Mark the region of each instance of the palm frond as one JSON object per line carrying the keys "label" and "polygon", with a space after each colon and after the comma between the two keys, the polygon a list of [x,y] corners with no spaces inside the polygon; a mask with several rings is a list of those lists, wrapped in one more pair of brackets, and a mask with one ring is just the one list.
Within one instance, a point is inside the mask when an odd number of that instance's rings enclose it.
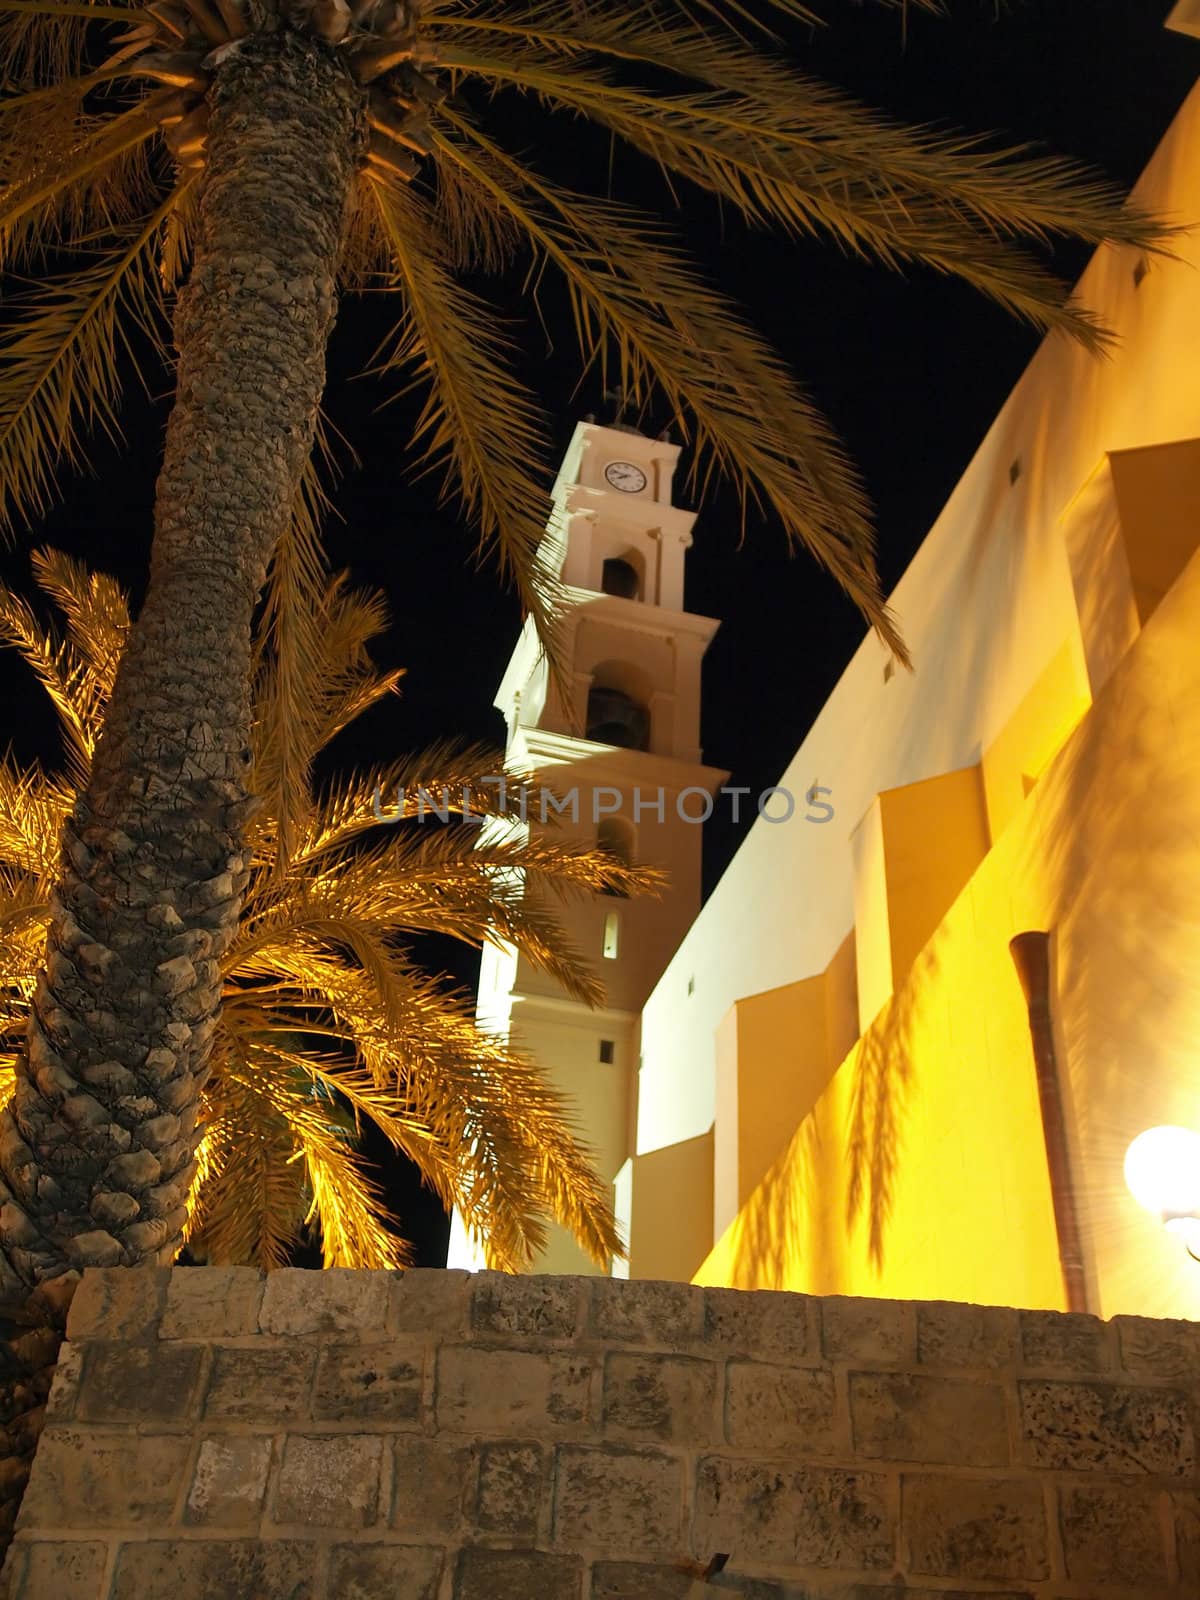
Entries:
{"label": "palm frond", "polygon": [[44,626],[22,599],[0,586],[0,644],[15,648],[37,677],[56,710],[65,744],[71,773],[78,782],[89,769],[98,723],[94,715],[94,678],[85,662],[71,641],[58,638],[54,631]]}
{"label": "palm frond", "polygon": [[[759,53],[729,51],[705,35],[663,31],[611,16],[575,32],[546,35],[546,44],[529,45],[516,36],[482,49],[449,44],[444,65],[537,96],[551,107],[562,107],[591,118],[655,161],[669,180],[682,176],[737,208],[751,222],[824,237],[895,269],[912,260],[963,279],[1043,331],[1061,329],[1094,349],[1104,337],[1095,317],[1068,299],[1065,286],[1033,259],[1004,241],[1019,235],[1042,242],[1052,232],[1163,250],[1171,231],[1068,160],[1032,160],[1024,149],[990,149],[984,141],[898,127]],[[616,80],[579,55],[593,33],[608,52],[649,64],[665,58],[675,70],[732,92],[666,95]]]}
{"label": "palm frond", "polygon": [[41,883],[40,899],[46,897],[60,865],[59,835],[74,800],[72,791],[47,775],[36,765],[20,771],[8,759],[0,759],[0,862]]}
{"label": "palm frond", "polygon": [[58,242],[70,246],[85,242],[98,230],[110,230],[135,221],[152,201],[153,190],[145,149],[157,132],[159,120],[178,99],[177,91],[165,90],[153,94],[128,109],[109,116],[81,116],[75,124],[64,118],[61,139],[32,153],[27,151],[14,174],[6,161],[0,196],[0,260],[10,268],[28,258],[38,262]]}
{"label": "palm frond", "polygon": [[[255,647],[254,791],[262,797],[273,824],[278,866],[284,866],[294,850],[296,834],[308,812],[310,771],[313,758],[323,742],[314,709],[327,699],[326,671],[330,657],[324,630],[329,611],[328,580],[320,536],[321,523],[331,506],[322,481],[322,471],[331,470],[332,462],[325,422],[320,418],[313,452],[306,464],[289,525],[272,559]],[[344,674],[348,663],[339,658],[335,668]]]}
{"label": "palm frond", "polygon": [[130,21],[130,10],[122,6],[86,4],[86,0],[0,0],[0,54],[7,80],[18,82],[48,78],[57,82],[68,81],[79,74],[87,48],[89,23],[100,21]]}
{"label": "palm frond", "polygon": [[510,370],[507,343],[499,334],[496,314],[451,277],[425,211],[403,187],[374,183],[373,188],[382,228],[390,246],[405,310],[395,338],[382,356],[381,372],[413,372],[428,389],[428,397],[412,438],[425,465],[445,464],[469,515],[478,523],[484,545],[496,548],[503,571],[514,580],[556,673],[564,667],[558,640],[559,582],[540,554],[549,504],[539,507],[530,492],[531,481],[548,481],[543,420],[537,406]]}
{"label": "palm frond", "polygon": [[94,266],[47,283],[29,295],[0,339],[0,482],[3,486],[0,526],[10,532],[17,518],[44,515],[56,492],[55,469],[63,464],[77,466],[82,460],[82,429],[97,427],[115,436],[123,357],[137,361],[137,350],[130,338],[130,323],[157,342],[161,336],[155,252],[162,224],[178,200],[175,193]]}
{"label": "palm frond", "polygon": [[[515,814],[516,790],[522,775],[506,767],[503,752],[486,745],[444,740],[421,751],[332,781],[315,800],[306,829],[296,848],[295,864],[307,867],[323,854],[346,847],[367,833],[395,820],[399,810],[413,816],[419,804],[448,815],[461,814],[464,803],[477,815]],[[501,791],[498,778],[504,778],[513,795]]]}
{"label": "palm frond", "polygon": [[741,320],[719,293],[700,281],[663,236],[661,228],[619,206],[564,192],[507,154],[457,110],[445,113],[462,137],[436,136],[443,156],[464,166],[523,227],[537,253],[563,273],[569,286],[580,349],[589,354],[612,343],[622,391],[640,401],[655,385],[671,405],[684,436],[693,438],[706,471],[720,470],[740,489],[745,504],[769,503],[788,533],[832,573],[900,660],[908,654],[879,588],[867,501],[840,443],[773,352]]}
{"label": "palm frond", "polygon": [[305,1209],[303,1171],[292,1159],[295,1149],[288,1117],[251,1076],[227,1060],[212,1076],[205,1094],[205,1181],[194,1190],[186,1242],[195,1255],[213,1265],[247,1264],[270,1270],[287,1265]]}
{"label": "palm frond", "polygon": [[408,833],[322,863],[316,871],[308,860],[286,879],[253,884],[246,898],[242,925],[228,955],[231,970],[250,954],[299,936],[353,949],[365,965],[373,965],[390,934],[435,932],[476,945],[498,939],[519,946],[526,956],[583,1003],[600,1004],[604,992],[595,974],[570,938],[554,902],[597,892],[645,892],[661,887],[661,876],[644,867],[630,867],[596,848],[526,838],[518,828],[503,837],[481,840],[474,828],[452,827]]}
{"label": "palm frond", "polygon": [[87,717],[98,727],[113,684],[130,625],[129,607],[123,590],[113,577],[90,569],[63,552],[46,547],[33,551],[30,562],[38,585],[56,603],[66,619],[68,641],[91,677]]}
{"label": "palm frond", "polygon": [[46,929],[50,919],[51,907],[47,880],[39,874],[27,870],[12,862],[0,861],[0,1038],[23,1031],[27,1006],[36,982],[35,974],[40,968]]}
{"label": "palm frond", "polygon": [[454,1205],[507,1269],[526,1267],[545,1241],[543,1218],[549,1208],[599,1261],[620,1252],[607,1192],[571,1130],[569,1113],[536,1067],[496,1037],[476,1028],[466,1000],[412,969],[399,953],[385,952],[371,971],[360,970],[297,938],[275,947],[253,952],[239,963],[243,973],[269,980],[287,974],[297,986],[293,1005],[279,1015],[280,1026],[300,1028],[304,1002],[329,1012],[378,1084],[395,1083],[411,1115],[428,1129],[427,1139],[416,1139],[402,1127],[396,1142],[419,1163],[445,1204]]}
{"label": "palm frond", "polygon": [[[379,1186],[366,1174],[363,1164],[338,1121],[335,1104],[326,1094],[314,1093],[315,1075],[307,1055],[279,1048],[261,1039],[252,1042],[243,1064],[236,1055],[225,1074],[247,1091],[245,1105],[286,1127],[291,1150],[287,1163],[299,1174],[301,1203],[307,1202],[303,1221],[320,1220],[324,1266],[382,1270],[398,1269],[412,1258],[407,1246],[388,1226],[388,1213]],[[331,1073],[322,1074],[325,1084],[336,1081]]]}

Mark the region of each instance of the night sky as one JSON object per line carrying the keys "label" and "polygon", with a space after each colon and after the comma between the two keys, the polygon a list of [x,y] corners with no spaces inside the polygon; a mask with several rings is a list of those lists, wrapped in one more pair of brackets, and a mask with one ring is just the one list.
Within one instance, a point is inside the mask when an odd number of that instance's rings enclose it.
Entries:
{"label": "night sky", "polygon": [[[876,506],[884,587],[899,578],[1037,344],[1033,334],[964,288],[922,273],[896,278],[823,247],[753,235],[691,191],[681,192],[682,214],[646,163],[617,154],[612,194],[675,219],[711,273],[772,339],[843,433]],[[822,32],[788,27],[786,45],[800,67],[903,119],[1002,135],[1084,160],[1126,186],[1135,180],[1200,71],[1200,43],[1162,29],[1171,0],[956,0],[941,20],[847,0],[814,0],[830,23]],[[330,355],[329,415],[357,452],[336,495],[340,516],[326,531],[332,561],[387,592],[395,622],[376,655],[408,669],[403,694],[365,718],[336,748],[341,762],[381,758],[446,735],[502,741],[503,721],[490,704],[520,625],[519,605],[490,567],[475,565],[470,532],[438,498],[437,481],[406,478],[405,447],[414,412],[404,399],[380,409],[381,389],[357,378],[385,331],[386,304],[370,300],[343,306]],[[723,621],[705,664],[703,736],[705,758],[757,792],[778,779],[863,635],[857,614],[807,558],[789,556],[778,527],[752,519],[739,550],[739,515],[734,497],[721,493],[704,503],[688,563],[687,607]],[[137,590],[147,565],[153,484],[170,395],[165,373],[148,397],[131,392],[124,445],[98,444],[91,476],[66,479],[63,505],[0,563],[5,580],[25,586],[31,545],[51,542],[114,572]],[[555,464],[584,412],[607,418],[598,380],[582,385],[572,336],[562,322],[555,348],[530,324],[522,364],[550,416]],[[608,182],[609,142],[564,117],[547,142],[543,120],[520,103],[504,102],[510,141],[567,181],[603,190]],[[0,657],[0,736],[21,755],[47,754],[41,696],[17,664]],[[403,1226],[430,1265],[444,1260],[444,1234],[433,1207],[397,1173],[392,1184]],[[710,887],[736,847],[738,831],[728,823],[706,843],[706,878]],[[475,960],[450,944],[429,945],[430,964],[472,984]],[[521,314],[520,273],[508,281],[474,284],[510,314]],[[1064,277],[1077,277],[1087,252],[1063,248],[1055,262]],[[650,409],[645,431],[658,432],[669,416]],[[551,320],[562,303],[543,296]]]}

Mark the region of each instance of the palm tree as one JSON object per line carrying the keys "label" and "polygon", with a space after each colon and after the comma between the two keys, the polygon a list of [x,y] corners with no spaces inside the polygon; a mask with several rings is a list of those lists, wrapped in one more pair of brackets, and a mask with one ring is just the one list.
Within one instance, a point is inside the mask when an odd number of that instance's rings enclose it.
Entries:
{"label": "palm tree", "polygon": [[[403,1265],[407,1251],[355,1148],[355,1135],[368,1122],[413,1163],[447,1208],[455,1207],[495,1267],[521,1271],[545,1245],[547,1217],[563,1223],[593,1258],[606,1265],[621,1248],[605,1189],[570,1131],[568,1114],[530,1060],[473,1022],[469,1000],[419,970],[403,937],[438,932],[476,945],[499,939],[551,974],[575,997],[596,1004],[603,993],[556,915],[556,899],[654,885],[655,873],[628,868],[605,852],[525,833],[499,804],[496,752],[447,746],[339,778],[315,793],[311,769],[337,733],[394,689],[400,674],[377,671],[365,648],[388,622],[381,596],[350,591],[340,577],[310,596],[315,648],[301,659],[291,647],[277,581],[270,584],[254,673],[254,775],[265,804],[252,823],[250,872],[238,929],[222,960],[222,1010],[200,1106],[198,1155],[171,1195],[182,1216],[154,1224],[162,1237],[180,1227],[193,1255],[218,1264],[284,1265],[303,1225],[316,1220],[326,1266],[385,1268]],[[18,649],[53,702],[68,761],[62,775],[0,759],[0,1104],[13,1095],[23,1033],[36,985],[57,868],[57,846],[77,778],[94,750],[130,623],[127,601],[116,584],[56,551],[37,551],[32,559],[39,588],[62,610],[62,629],[47,628],[27,603],[0,587],[0,641]],[[473,826],[380,825],[381,795],[421,793],[457,805],[469,793],[475,813],[493,809],[485,837]],[[281,722],[281,678],[287,672],[304,715]],[[99,1195],[94,1211],[128,1209],[124,1194]]]}
{"label": "palm tree", "polygon": [[[252,615],[309,466],[338,295],[385,291],[396,309],[380,372],[427,385],[417,450],[446,464],[486,543],[496,547],[554,655],[556,592],[538,554],[544,520],[527,493],[545,458],[538,404],[511,371],[511,335],[459,276],[523,259],[566,280],[583,360],[607,363],[634,400],[659,390],[693,445],[824,564],[902,659],[904,647],[878,589],[865,496],[834,435],[778,358],[679,252],[663,225],[608,199],[566,190],[509,146],[500,115],[511,94],[596,124],[688,187],[795,237],[816,234],[896,268],[913,262],[965,280],[1034,324],[1100,347],[1105,332],[1021,246],[1056,232],[1153,248],[1164,230],[1069,164],[895,126],[792,70],[734,0],[149,0],[0,0],[5,97],[0,102],[0,242],[14,269],[65,251],[66,274],[38,282],[0,336],[0,473],[12,520],[41,512],[58,466],[78,459],[86,426],[116,427],[121,375],[147,340],[175,364],[176,386],[158,485],[150,576],[77,801],[66,815],[42,978],[32,999],[13,1098],[0,1123],[0,1300],[12,1300],[90,1265],[170,1261],[178,1247],[198,1102],[219,1028],[224,967],[250,881]],[[118,1105],[131,1079],[143,1112],[113,1137]],[[807,18],[802,0],[771,0],[779,12]]]}
{"label": "palm tree", "polygon": [[[655,874],[543,835],[531,842],[498,806],[498,757],[484,749],[443,747],[339,779],[315,793],[312,765],[338,732],[394,688],[399,674],[376,671],[365,648],[387,621],[381,597],[356,593],[284,560],[278,563],[254,652],[252,745],[255,789],[265,800],[251,825],[247,885],[238,926],[221,959],[222,1008],[200,1103],[160,1114],[195,1120],[196,1156],[144,1206],[153,1241],[183,1235],[194,1258],[216,1264],[281,1265],[314,1222],[326,1266],[385,1268],[404,1265],[409,1253],[355,1147],[365,1123],[412,1161],[446,1207],[455,1207],[495,1268],[521,1271],[544,1246],[548,1218],[560,1221],[595,1260],[607,1264],[621,1249],[606,1190],[571,1130],[569,1115],[532,1061],[502,1038],[476,1027],[467,999],[419,970],[403,937],[436,931],[473,943],[499,939],[553,975],[576,998],[596,1002],[601,989],[562,928],[555,903],[570,895],[654,888]],[[32,557],[40,586],[63,613],[62,630],[45,628],[29,605],[0,588],[0,641],[20,650],[54,705],[67,758],[61,774],[0,759],[0,1105],[14,1096],[59,868],[58,840],[99,736],[130,624],[127,602],[115,583],[52,551]],[[63,1276],[11,1309],[0,1325],[0,1559],[9,1537],[33,1455],[61,1338]],[[484,837],[475,827],[380,826],[380,797],[421,793],[452,801],[469,789],[475,813],[493,807]],[[108,1128],[64,1100],[63,1125],[111,1142],[145,1119],[136,1080],[114,1059],[102,1076],[117,1105]],[[112,1186],[93,1196],[94,1218],[134,1222],[128,1195]],[[306,648],[295,649],[299,617]]]}

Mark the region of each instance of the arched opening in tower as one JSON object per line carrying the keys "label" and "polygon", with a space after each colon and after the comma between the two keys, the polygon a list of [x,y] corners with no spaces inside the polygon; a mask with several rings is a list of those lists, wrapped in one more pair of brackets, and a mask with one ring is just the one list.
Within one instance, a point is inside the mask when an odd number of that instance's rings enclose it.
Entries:
{"label": "arched opening in tower", "polygon": [[586,738],[595,742],[626,749],[645,751],[649,749],[651,722],[649,709],[634,697],[618,688],[594,685],[588,694]]}
{"label": "arched opening in tower", "polygon": [[606,594],[625,599],[638,600],[641,596],[641,573],[633,563],[624,557],[612,557],[603,562],[601,583],[602,591]]}

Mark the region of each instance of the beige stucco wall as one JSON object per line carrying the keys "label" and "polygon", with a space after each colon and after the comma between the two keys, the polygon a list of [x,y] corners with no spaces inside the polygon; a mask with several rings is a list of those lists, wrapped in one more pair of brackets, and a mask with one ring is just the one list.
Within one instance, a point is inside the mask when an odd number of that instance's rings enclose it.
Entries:
{"label": "beige stucco wall", "polygon": [[1200,1126],[1200,571],[1197,553],[928,941],[891,1001],[839,1068],[820,1100],[701,1269],[699,1281],[831,1292],[939,1295],[1053,1307],[1063,1303],[1025,1005],[1008,951],[1010,937],[1026,929],[1052,929],[1056,1024],[1092,1307],[1106,1315],[1128,1311],[1200,1318],[1200,1266],[1129,1196],[1121,1172],[1126,1146],[1144,1128],[1166,1123]]}
{"label": "beige stucco wall", "polygon": [[4,1580],[4,1600],[711,1600],[880,1600],[999,1595],[1030,1600],[1183,1600],[1200,1586],[1200,1485],[1195,1430],[1198,1326],[968,1306],[742,1293],[666,1283],[418,1272],[406,1274],[185,1269],[84,1276]]}
{"label": "beige stucco wall", "polygon": [[[892,597],[917,665],[884,681],[885,655],[873,636],[865,639],[780,782],[802,797],[816,777],[832,787],[837,819],[827,826],[756,824],[644,1009],[638,1148],[644,1150],[701,1133],[713,1124],[715,1097],[714,1042],[717,1027],[735,1000],[822,972],[855,921],[852,834],[879,793],[972,765],[997,738],[1050,663],[1066,648],[1087,668],[1061,519],[1108,454],[1200,434],[1200,318],[1200,231],[1180,238],[1177,261],[1154,261],[1139,289],[1133,281],[1134,252],[1105,247],[1090,264],[1078,291],[1120,334],[1112,356],[1097,361],[1057,336],[1043,346],[1009,399]],[[1140,201],[1182,220],[1200,215],[1200,96],[1188,99],[1136,190]],[[1015,460],[1022,464],[1016,484],[1008,480]]]}
{"label": "beige stucco wall", "polygon": [[[1179,1249],[1125,1195],[1119,1165],[1129,1139],[1158,1120],[1199,1126],[1200,950],[1194,935],[1200,814],[1196,574],[1175,578],[1200,526],[1200,363],[1186,354],[1200,349],[1200,232],[1135,285],[1133,252],[1102,249],[1079,288],[1120,336],[1111,358],[1097,362],[1057,337],[1046,342],[1010,398],[892,597],[915,657],[916,673],[889,672],[877,641],[866,638],[780,783],[802,797],[816,776],[833,790],[830,825],[757,823],[648,1001],[642,1017],[637,1147],[644,1154],[719,1125],[720,1053],[733,1007],[820,976],[853,932],[861,1025],[881,1015],[870,1049],[878,1074],[907,1072],[926,1087],[896,1086],[929,1130],[894,1153],[893,1266],[882,1271],[845,1207],[853,1116],[863,1114],[850,1068],[832,1082],[818,1120],[778,1131],[792,1165],[789,1191],[762,1189],[742,1225],[743,1244],[794,1230],[789,1267],[757,1276],[727,1238],[705,1269],[705,1280],[1057,1304],[1061,1299],[1025,1020],[1006,945],[1023,928],[1057,927],[1059,992],[1077,1169],[1087,1208],[1097,1306],[1200,1316],[1197,1276],[1182,1269]],[[1176,218],[1200,215],[1200,91],[1186,103],[1137,189],[1140,201]],[[966,1080],[1002,1079],[962,1103],[967,1120],[952,1130],[937,1107],[956,1102],[940,1076],[953,1061]],[[954,1216],[956,1183],[935,1173],[939,1160],[983,1197],[969,1206],[973,1227],[939,1228],[934,1193]],[[905,1068],[886,1032],[901,1011],[913,1039]],[[977,786],[979,804],[968,826],[962,793],[950,807],[945,784]],[[761,1102],[770,1102],[772,1077],[739,1067]],[[820,1272],[798,1264],[818,1236],[829,1257]],[[969,887],[934,934],[956,882],[974,868]],[[920,1005],[905,974],[921,967]],[[934,1007],[943,1022],[920,1021],[921,1007]],[[1077,754],[1059,753],[1074,729]],[[837,1198],[812,1198],[818,1181]]]}

